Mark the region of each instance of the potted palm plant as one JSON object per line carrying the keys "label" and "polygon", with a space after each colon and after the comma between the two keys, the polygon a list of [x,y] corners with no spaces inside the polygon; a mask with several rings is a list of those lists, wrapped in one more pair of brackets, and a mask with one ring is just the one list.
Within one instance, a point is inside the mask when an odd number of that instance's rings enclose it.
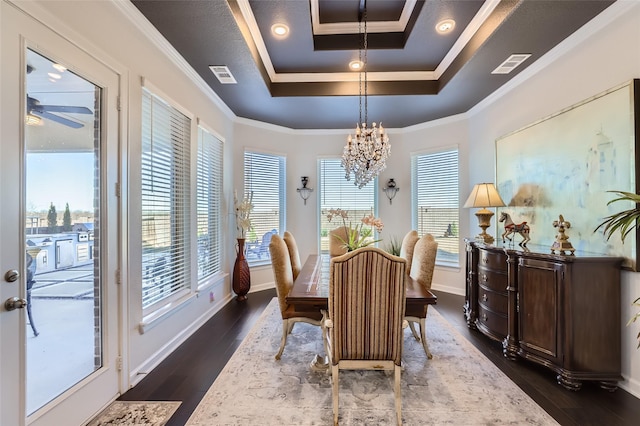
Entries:
{"label": "potted palm plant", "polygon": [[[638,194],[622,191],[608,191],[616,194],[619,196],[608,202],[607,205],[621,201],[629,201],[635,203],[634,207],[611,215],[604,218],[603,222],[598,225],[594,231],[595,232],[602,227],[605,235],[608,241],[613,234],[619,232],[622,241],[624,244],[625,237],[633,230],[637,227],[637,221],[640,216],[640,194]],[[640,310],[628,321],[627,326],[640,318]],[[633,306],[640,307],[640,296],[633,301]],[[637,348],[640,348],[640,331],[637,336],[638,344]]]}

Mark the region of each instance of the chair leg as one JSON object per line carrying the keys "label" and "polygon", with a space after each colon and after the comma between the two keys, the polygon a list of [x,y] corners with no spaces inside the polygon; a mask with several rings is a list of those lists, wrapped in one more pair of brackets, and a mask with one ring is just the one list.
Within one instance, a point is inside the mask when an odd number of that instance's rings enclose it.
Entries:
{"label": "chair leg", "polygon": [[428,346],[426,338],[426,326],[425,324],[426,320],[425,318],[421,318],[420,323],[420,327],[422,343],[424,349],[428,359],[432,359],[433,357],[428,347]]}
{"label": "chair leg", "polygon": [[332,372],[332,383],[333,405],[333,412],[334,426],[338,426],[339,404],[339,368],[336,364],[331,366]]}
{"label": "chair leg", "polygon": [[402,426],[402,409],[401,386],[401,366],[395,365],[394,372],[394,388],[395,402],[397,418],[397,424]]}
{"label": "chair leg", "polygon": [[31,289],[27,289],[27,313],[29,322],[31,327],[34,334],[34,336],[38,336],[39,334],[35,326],[32,315],[31,296]]}
{"label": "chair leg", "polygon": [[278,352],[275,357],[276,360],[280,360],[286,344],[287,336],[290,330],[290,326],[289,321],[288,319],[284,319],[282,324],[282,328],[283,332],[281,339],[281,344]]}
{"label": "chair leg", "polygon": [[420,341],[420,337],[415,329],[415,326],[413,321],[409,321],[409,326],[416,341]]}

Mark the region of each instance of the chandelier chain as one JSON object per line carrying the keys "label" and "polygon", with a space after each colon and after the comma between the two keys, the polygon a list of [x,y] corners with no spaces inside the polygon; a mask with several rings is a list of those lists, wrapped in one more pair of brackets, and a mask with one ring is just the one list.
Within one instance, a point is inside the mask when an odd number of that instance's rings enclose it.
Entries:
{"label": "chandelier chain", "polygon": [[[350,180],[353,172],[354,183],[358,188],[362,188],[386,168],[386,162],[390,154],[390,148],[389,139],[381,123],[378,128],[375,122],[368,125],[368,61],[367,53],[368,49],[367,15],[366,0],[362,12],[359,18],[359,60],[365,70],[360,69],[358,78],[359,86],[359,121],[356,126],[355,137],[349,136],[342,155],[342,165],[345,170],[345,179]],[[363,101],[363,72],[364,74],[364,102]],[[364,103],[364,121],[362,115]]]}
{"label": "chandelier chain", "polygon": [[364,122],[368,124],[368,79],[367,72],[368,74],[367,59],[368,42],[367,23],[367,11],[366,4],[363,12],[364,28],[364,37],[363,41],[364,55],[364,96],[365,108],[364,106],[365,114],[365,118]]}

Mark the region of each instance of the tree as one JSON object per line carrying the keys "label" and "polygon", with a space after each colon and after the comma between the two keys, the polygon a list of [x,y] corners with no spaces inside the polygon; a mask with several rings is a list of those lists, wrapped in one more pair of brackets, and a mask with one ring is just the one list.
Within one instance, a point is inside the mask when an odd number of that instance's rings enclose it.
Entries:
{"label": "tree", "polygon": [[71,215],[68,202],[67,204],[66,202],[65,212],[64,210],[63,219],[63,231],[71,231],[72,227],[71,226]]}
{"label": "tree", "polygon": [[47,215],[48,233],[53,233],[57,232],[57,214],[55,206],[51,202],[50,207]]}

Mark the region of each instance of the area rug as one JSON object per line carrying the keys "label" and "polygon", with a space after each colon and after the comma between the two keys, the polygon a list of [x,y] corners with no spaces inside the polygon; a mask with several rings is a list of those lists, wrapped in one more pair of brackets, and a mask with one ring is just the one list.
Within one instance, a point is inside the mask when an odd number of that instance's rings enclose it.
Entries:
{"label": "area rug", "polygon": [[[330,375],[312,370],[309,365],[315,354],[323,354],[320,328],[298,322],[290,336],[280,362],[273,359],[279,348],[282,324],[276,298],[268,306],[204,397],[187,422],[188,426],[234,425],[332,425],[332,397]],[[434,359],[428,361],[420,343],[406,330],[403,358],[404,368],[401,385],[403,425],[492,425],[509,424],[552,425],[558,423],[549,415],[449,324],[431,307],[427,319],[427,338]],[[395,424],[395,413],[393,391],[393,376],[380,371],[348,371],[340,373],[340,425],[372,425]]]}
{"label": "area rug", "polygon": [[181,403],[178,401],[114,401],[96,417],[86,425],[89,426],[113,426],[117,425],[138,426],[164,426],[170,418],[175,412]]}

